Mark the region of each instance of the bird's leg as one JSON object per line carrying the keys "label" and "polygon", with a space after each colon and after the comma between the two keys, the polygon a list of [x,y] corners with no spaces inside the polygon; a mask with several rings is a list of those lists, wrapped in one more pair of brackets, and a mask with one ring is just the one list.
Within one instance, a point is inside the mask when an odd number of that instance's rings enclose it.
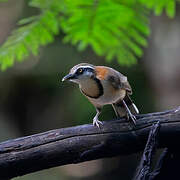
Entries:
{"label": "bird's leg", "polygon": [[120,117],[118,113],[114,104],[112,104],[112,106],[114,110],[116,117],[119,118]]}
{"label": "bird's leg", "polygon": [[98,127],[99,129],[101,124],[102,126],[102,122],[98,120],[98,118],[101,112],[102,108],[97,108],[96,106],[96,112],[97,112],[94,118],[93,119],[93,125]]}
{"label": "bird's leg", "polygon": [[136,119],[135,115],[132,114],[129,108],[124,100],[122,100],[122,102],[127,112],[127,116],[129,120],[129,116],[131,118],[135,126],[136,124]]}

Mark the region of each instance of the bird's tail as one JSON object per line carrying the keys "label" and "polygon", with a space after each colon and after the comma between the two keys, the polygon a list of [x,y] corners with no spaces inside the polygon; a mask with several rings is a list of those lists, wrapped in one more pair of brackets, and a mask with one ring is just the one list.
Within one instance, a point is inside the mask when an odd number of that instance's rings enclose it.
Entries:
{"label": "bird's tail", "polygon": [[[127,116],[127,110],[122,101],[118,101],[120,102],[115,103],[112,105],[116,114],[117,117],[122,117]],[[128,94],[127,94],[124,99],[123,99],[126,104],[131,112],[131,113],[135,115],[135,114],[139,114],[139,110],[138,109],[131,99]]]}

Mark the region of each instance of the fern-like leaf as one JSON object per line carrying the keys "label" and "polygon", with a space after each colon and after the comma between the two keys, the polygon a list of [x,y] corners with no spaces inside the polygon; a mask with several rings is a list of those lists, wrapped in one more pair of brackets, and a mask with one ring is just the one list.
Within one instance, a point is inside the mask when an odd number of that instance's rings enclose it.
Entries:
{"label": "fern-like leaf", "polygon": [[61,18],[61,26],[66,34],[63,42],[70,42],[74,45],[78,45],[77,46],[79,50],[84,50],[88,45],[92,46],[93,50],[100,56],[105,56],[110,62],[113,58],[117,57],[119,62],[122,64],[131,64],[136,62],[136,57],[140,57],[143,53],[141,47],[148,45],[145,37],[149,35],[150,31],[148,25],[148,19],[146,13],[145,15],[146,10],[141,5],[136,2],[131,0],[121,1],[117,1],[101,0],[97,1],[93,0],[88,0],[86,1],[82,0],[70,2],[70,0],[66,0],[66,3],[68,11],[68,16]]}
{"label": "fern-like leaf", "polygon": [[[40,45],[45,45],[54,41],[54,36],[58,33],[60,28],[65,33],[64,42],[70,42],[74,45],[76,45],[79,51],[83,51],[87,46],[91,46],[94,51],[100,56],[105,56],[108,62],[116,58],[120,64],[124,64],[128,65],[136,62],[137,58],[142,56],[143,52],[142,47],[147,46],[147,42],[146,37],[150,34],[150,30],[148,24],[150,10],[154,11],[155,15],[160,15],[165,10],[169,17],[174,17],[176,1],[174,0],[74,0],[30,0],[29,6],[30,6],[40,9],[40,15],[27,18],[19,21],[18,23],[20,26],[10,35],[6,41],[0,48],[0,68],[4,70],[14,64],[15,60],[21,61],[27,57],[31,53],[37,56]],[[0,0],[1,1],[5,1],[7,0]]]}
{"label": "fern-like leaf", "polygon": [[41,45],[45,45],[54,41],[54,35],[58,34],[59,30],[59,26],[57,18],[57,13],[56,11],[54,12],[48,9],[45,9],[39,16],[35,16],[21,20],[20,20],[18,24],[22,26],[20,27],[11,34],[3,45],[0,49],[0,66],[2,70],[4,70],[14,64],[15,60],[20,61],[21,61],[27,57],[31,53],[37,56],[39,48]]}
{"label": "fern-like leaf", "polygon": [[165,8],[166,14],[169,16],[167,17],[173,18],[175,14],[176,1],[174,0],[157,0],[159,1],[155,0],[139,0],[140,2],[148,8],[153,10],[155,14],[156,15],[158,16],[162,14],[162,13]]}

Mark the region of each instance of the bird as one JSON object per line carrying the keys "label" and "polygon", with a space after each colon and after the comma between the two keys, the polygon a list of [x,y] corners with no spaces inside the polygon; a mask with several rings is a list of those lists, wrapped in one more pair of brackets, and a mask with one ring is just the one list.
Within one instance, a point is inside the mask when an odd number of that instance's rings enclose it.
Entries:
{"label": "bird", "polygon": [[67,80],[78,84],[81,92],[94,106],[96,110],[96,114],[93,119],[93,125],[99,128],[103,124],[99,119],[99,115],[101,114],[103,106],[108,104],[112,105],[113,108],[117,117],[126,117],[126,119],[131,119],[134,125],[136,125],[136,116],[134,116],[140,112],[129,96],[132,95],[132,89],[128,81],[126,76],[112,68],[105,66],[97,66],[87,63],[80,63],[71,68],[68,74],[62,78],[62,82],[63,81]]}

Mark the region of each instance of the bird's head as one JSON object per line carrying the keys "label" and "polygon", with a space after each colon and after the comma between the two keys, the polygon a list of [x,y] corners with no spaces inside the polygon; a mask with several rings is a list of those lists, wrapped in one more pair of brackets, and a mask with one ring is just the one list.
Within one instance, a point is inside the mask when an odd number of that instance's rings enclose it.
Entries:
{"label": "bird's head", "polygon": [[95,66],[87,63],[81,63],[77,65],[76,65],[72,68],[71,69],[69,73],[70,74],[68,74],[64,77],[63,77],[62,81],[68,80],[76,83],[81,84],[81,82],[86,81],[86,80],[91,78],[95,76]]}

